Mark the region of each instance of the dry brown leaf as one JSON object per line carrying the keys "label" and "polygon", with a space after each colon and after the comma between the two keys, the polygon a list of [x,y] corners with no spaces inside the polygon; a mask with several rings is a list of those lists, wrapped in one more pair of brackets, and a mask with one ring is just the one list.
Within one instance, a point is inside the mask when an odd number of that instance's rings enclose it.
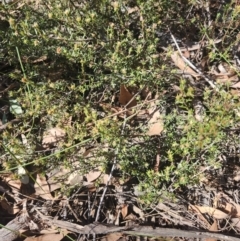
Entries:
{"label": "dry brown leaf", "polygon": [[26,241],[59,241],[63,239],[66,234],[44,234],[46,235],[42,235],[37,237],[28,237],[25,239],[23,240]]}
{"label": "dry brown leaf", "polygon": [[[128,102],[133,98],[133,96],[126,87],[125,85],[121,85],[120,87],[120,91],[119,102],[121,105],[125,105],[129,103]],[[131,103],[126,107],[129,108],[130,108],[137,105],[137,102],[135,98],[131,101]]]}
{"label": "dry brown leaf", "polygon": [[87,182],[83,182],[82,186],[83,184],[83,187],[88,188],[86,189],[90,192],[96,192],[97,189],[95,185],[91,182],[92,183]]}
{"label": "dry brown leaf", "polygon": [[[233,86],[230,87],[235,86],[234,82],[235,84],[239,79],[240,78],[236,75],[231,76],[225,75],[217,75],[216,78],[216,82],[221,84],[223,83],[228,84]],[[232,88],[236,88],[238,87],[234,87]]]}
{"label": "dry brown leaf", "polygon": [[125,206],[124,204],[121,210],[122,215],[123,219],[127,216],[128,212],[128,205],[125,204]]}
{"label": "dry brown leaf", "polygon": [[16,204],[10,205],[10,204],[6,199],[2,199],[0,202],[1,207],[5,210],[10,214],[15,214],[19,212],[20,210],[20,209]]}
{"label": "dry brown leaf", "polygon": [[42,143],[43,147],[46,148],[52,145],[54,145],[59,141],[63,139],[66,134],[64,130],[58,127],[54,127],[49,129],[43,134],[43,138]]}
{"label": "dry brown leaf", "polygon": [[189,58],[190,56],[190,52],[187,50],[183,50],[181,51],[183,55],[185,58]]}
{"label": "dry brown leaf", "polygon": [[[217,221],[215,218],[214,221],[210,228],[209,227],[209,231],[213,232],[217,232],[218,230],[218,226]],[[213,238],[209,238],[205,239],[205,241],[217,241],[217,239]]]}
{"label": "dry brown leaf", "polygon": [[237,212],[236,208],[233,204],[226,202],[223,204],[223,203],[217,206],[216,208],[219,208],[224,211],[224,212],[229,214],[230,215],[234,217],[237,216]]}
{"label": "dry brown leaf", "polygon": [[82,173],[81,175],[80,173],[76,171],[77,172],[72,172],[69,176],[67,181],[66,184],[70,184],[71,186],[76,185],[82,183],[83,179]]}
{"label": "dry brown leaf", "polygon": [[221,83],[232,84],[231,88],[239,88],[237,84],[233,84],[233,83],[238,81],[239,79],[238,75],[237,75],[235,70],[232,67],[225,63],[220,63],[218,66],[218,71],[214,70],[213,71],[213,75],[215,76],[216,80],[217,83]]}
{"label": "dry brown leaf", "polygon": [[163,130],[163,124],[162,117],[159,112],[160,111],[156,111],[153,116],[149,122],[150,127],[147,133],[147,135],[151,136],[156,135],[160,135]]}
{"label": "dry brown leaf", "polygon": [[160,114],[159,110],[156,110],[156,103],[152,102],[151,104],[151,108],[149,110],[149,114],[152,116],[148,123],[149,128],[147,132],[147,135],[151,136],[156,135],[161,135],[159,134],[163,131],[163,127],[164,127],[162,115]]}
{"label": "dry brown leaf", "polygon": [[42,197],[44,199],[49,200],[53,200],[53,197],[50,192],[48,183],[47,182],[45,177],[41,176],[38,174],[37,173],[37,178],[36,178],[34,186],[35,190],[35,195],[38,196]]}
{"label": "dry brown leaf", "polygon": [[83,154],[82,153],[83,157],[86,157],[91,153],[92,149],[91,148],[86,150],[85,150]]}
{"label": "dry brown leaf", "polygon": [[231,89],[230,92],[233,96],[238,97],[240,97],[240,90],[238,89]]}
{"label": "dry brown leaf", "polygon": [[216,219],[214,219],[214,221],[210,228],[209,227],[209,231],[216,232],[218,231],[218,224]]}
{"label": "dry brown leaf", "polygon": [[98,170],[100,169],[95,169],[97,170],[90,171],[88,174],[84,175],[86,177],[87,181],[88,182],[92,182],[96,180],[98,178],[99,178],[102,172],[100,171]]}
{"label": "dry brown leaf", "polygon": [[46,174],[48,178],[47,182],[49,186],[49,191],[52,192],[60,188],[61,188],[62,183],[59,180],[60,178],[65,176],[69,171],[69,170],[62,166],[59,166],[55,168],[50,172]]}
{"label": "dry brown leaf", "polygon": [[144,214],[142,210],[134,205],[133,206],[133,211],[137,214],[138,214],[140,219],[143,220],[144,220]]}
{"label": "dry brown leaf", "polygon": [[13,179],[15,178],[11,175],[9,175],[9,176],[5,178],[6,182],[9,186],[18,190],[19,191],[20,191],[21,183],[22,182],[18,179]]}
{"label": "dry brown leaf", "polygon": [[216,81],[217,84],[231,84],[231,81],[230,81],[228,76],[226,75],[220,75],[222,76],[217,76]]}
{"label": "dry brown leaf", "polygon": [[205,218],[199,210],[195,205],[191,205],[190,203],[189,208],[190,209],[188,210],[193,211],[198,214],[198,215],[201,221],[202,220],[204,222],[208,229],[210,228],[210,225],[206,218]]}
{"label": "dry brown leaf", "polygon": [[[109,179],[109,175],[107,174],[103,174],[100,179],[100,183],[103,184],[107,185],[107,183]],[[109,184],[111,185],[113,179],[112,177]]]}
{"label": "dry brown leaf", "polygon": [[196,208],[202,213],[206,213],[213,217],[213,218],[218,219],[226,219],[228,216],[229,215],[215,208],[210,207],[206,206],[199,206],[195,205]]}
{"label": "dry brown leaf", "polygon": [[40,230],[39,234],[43,235],[48,234],[55,234],[60,232],[53,226],[50,228]]}
{"label": "dry brown leaf", "polygon": [[220,200],[219,202],[215,201],[214,203],[217,203],[214,205],[218,205],[219,208],[224,209],[227,211],[225,212],[229,212],[229,216],[230,215],[233,217],[240,217],[240,205],[236,203],[229,197],[226,194],[222,193],[218,193],[215,198],[216,200]]}
{"label": "dry brown leaf", "polygon": [[108,234],[104,237],[99,240],[103,241],[115,241],[119,240],[122,236],[122,234],[120,233],[115,233],[117,232]]}
{"label": "dry brown leaf", "polygon": [[235,88],[239,89],[240,87],[240,82],[236,82],[238,83],[232,85],[231,88]]}
{"label": "dry brown leaf", "polygon": [[199,76],[199,74],[198,74],[191,68],[187,65],[179,54],[178,51],[175,51],[171,56],[172,59],[175,65],[185,73],[188,74],[190,74],[195,77]]}
{"label": "dry brown leaf", "polygon": [[213,238],[207,238],[203,240],[207,241],[219,241],[217,239]]}
{"label": "dry brown leaf", "polygon": [[76,173],[69,171],[71,170],[62,165],[60,165],[58,166],[52,170],[46,173],[47,179],[47,184],[48,182],[50,192],[52,192],[60,188],[61,188],[62,184],[63,184],[62,181],[63,178],[68,176],[68,180],[66,180],[66,184],[69,184],[71,180],[69,180],[71,176],[72,179],[74,174]]}

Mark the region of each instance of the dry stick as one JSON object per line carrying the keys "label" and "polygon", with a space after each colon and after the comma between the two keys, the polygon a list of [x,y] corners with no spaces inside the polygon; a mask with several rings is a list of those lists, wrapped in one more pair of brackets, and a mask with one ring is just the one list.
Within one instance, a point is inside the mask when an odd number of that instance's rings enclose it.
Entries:
{"label": "dry stick", "polygon": [[146,226],[141,226],[137,227],[133,227],[132,230],[128,231],[122,231],[122,233],[130,235],[148,237],[154,237],[158,238],[163,237],[179,237],[199,239],[206,239],[217,240],[236,241],[240,241],[240,238],[231,236],[228,236],[224,234],[214,233],[202,231],[181,230],[177,229],[165,228],[157,228],[153,229],[152,227]]}
{"label": "dry stick", "polygon": [[204,78],[207,83],[208,81],[208,83],[212,88],[217,90],[218,91],[219,91],[218,87],[208,78],[198,69],[186,58],[183,55],[175,38],[171,32],[170,30],[170,34],[177,48],[180,55],[186,64],[188,64],[188,66],[189,66]]}
{"label": "dry stick", "polygon": [[74,216],[78,222],[81,222],[81,219],[80,221],[76,214],[71,207],[69,203],[69,200],[67,203],[67,206]]}
{"label": "dry stick", "polygon": [[224,240],[229,241],[240,241],[240,238],[229,236],[222,234],[207,232],[198,230],[196,231],[188,230],[184,230],[165,228],[154,228],[151,226],[129,226],[117,227],[113,225],[103,224],[91,224],[83,226],[66,221],[58,220],[54,219],[51,217],[45,216],[39,212],[36,208],[35,210],[39,215],[43,221],[45,221],[50,225],[69,230],[76,233],[83,234],[105,234],[117,232],[121,232],[125,234],[137,236],[162,237],[174,237],[199,238],[212,238]]}

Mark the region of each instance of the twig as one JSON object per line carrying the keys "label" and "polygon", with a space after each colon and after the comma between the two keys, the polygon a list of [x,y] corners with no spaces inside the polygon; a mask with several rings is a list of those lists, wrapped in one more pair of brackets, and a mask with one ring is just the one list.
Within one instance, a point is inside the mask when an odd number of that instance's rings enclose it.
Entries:
{"label": "twig", "polygon": [[186,64],[189,66],[204,78],[205,80],[212,88],[217,90],[218,91],[219,91],[218,87],[208,78],[198,69],[186,58],[183,55],[175,38],[171,32],[170,30],[170,34],[177,48],[180,55]]}
{"label": "twig", "polygon": [[81,222],[81,219],[80,221],[76,214],[71,207],[68,200],[67,201],[67,206],[74,216],[78,222]]}

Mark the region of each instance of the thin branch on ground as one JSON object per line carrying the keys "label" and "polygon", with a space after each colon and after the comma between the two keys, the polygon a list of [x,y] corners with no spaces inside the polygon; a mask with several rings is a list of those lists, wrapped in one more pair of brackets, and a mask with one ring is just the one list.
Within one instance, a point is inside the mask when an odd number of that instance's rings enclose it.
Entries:
{"label": "thin branch on ground", "polygon": [[181,57],[188,66],[189,66],[205,79],[205,80],[212,88],[217,90],[218,91],[219,91],[218,87],[214,84],[212,80],[211,80],[207,77],[198,69],[186,58],[183,55],[177,42],[175,38],[171,32],[170,30],[170,32],[171,36],[176,46]]}

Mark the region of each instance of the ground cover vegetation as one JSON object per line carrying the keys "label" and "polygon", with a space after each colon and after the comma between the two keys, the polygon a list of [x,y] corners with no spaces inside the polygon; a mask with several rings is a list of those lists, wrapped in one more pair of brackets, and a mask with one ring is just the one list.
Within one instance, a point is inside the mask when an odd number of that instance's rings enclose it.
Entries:
{"label": "ground cover vegetation", "polygon": [[[132,212],[136,222],[144,222],[156,216],[155,225],[186,226],[208,230],[238,232],[239,196],[237,189],[239,178],[239,137],[240,105],[239,101],[240,49],[239,39],[240,6],[238,1],[153,0],[145,1],[140,0],[40,1],[21,0],[8,3],[0,2],[0,131],[1,199],[3,216],[7,214],[14,218],[21,209],[12,204],[27,197],[40,200],[37,205],[42,207],[42,201],[51,200],[45,214],[59,216],[58,210],[69,210],[60,218],[80,224],[90,224],[92,220],[117,224],[135,221],[126,217]],[[62,197],[70,202],[66,205],[62,205]],[[13,187],[16,193],[14,199],[10,194]],[[2,218],[2,224],[6,226],[8,219]],[[132,236],[126,236],[127,240],[134,240]],[[179,217],[186,219],[180,223]],[[55,240],[61,240],[59,235]]]}

